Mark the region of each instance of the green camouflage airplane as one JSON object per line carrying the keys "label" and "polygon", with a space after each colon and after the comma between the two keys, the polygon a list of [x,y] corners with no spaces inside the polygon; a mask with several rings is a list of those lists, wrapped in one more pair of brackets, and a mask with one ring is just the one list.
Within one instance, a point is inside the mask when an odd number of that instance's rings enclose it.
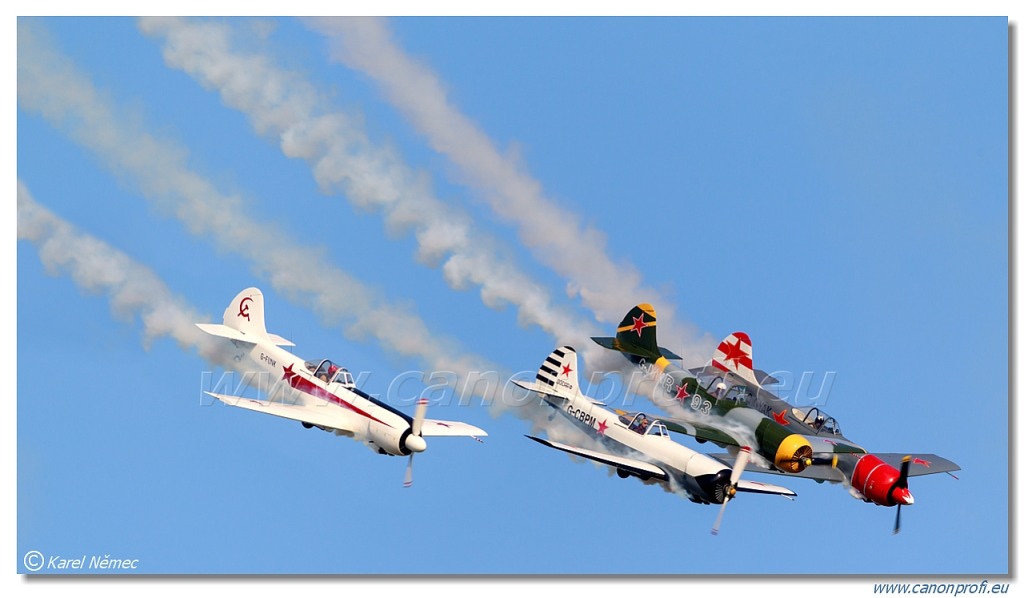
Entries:
{"label": "green camouflage airplane", "polygon": [[931,454],[871,453],[843,436],[837,421],[815,406],[801,408],[791,405],[762,387],[778,381],[753,367],[751,341],[744,332],[735,332],[720,343],[709,365],[693,372],[670,362],[680,359],[676,354],[657,345],[655,309],[647,303],[633,307],[619,325],[615,338],[592,338],[601,346],[621,353],[640,368],[653,374],[662,373],[657,384],[668,400],[675,400],[691,413],[686,419],[659,417],[669,430],[692,436],[702,443],[709,441],[723,447],[733,447],[730,454],[713,456],[728,464],[734,462],[735,447],[755,446],[757,454],[767,461],[767,465],[749,464],[747,470],[811,478],[819,482],[844,483],[855,498],[884,506],[898,506],[894,534],[900,530],[900,508],[914,503],[908,488],[908,477],[960,470],[952,461]]}

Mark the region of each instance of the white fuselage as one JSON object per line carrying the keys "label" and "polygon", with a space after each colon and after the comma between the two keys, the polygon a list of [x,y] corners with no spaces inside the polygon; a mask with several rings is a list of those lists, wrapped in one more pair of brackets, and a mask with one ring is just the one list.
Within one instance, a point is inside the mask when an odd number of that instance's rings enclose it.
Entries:
{"label": "white fuselage", "polygon": [[641,458],[665,469],[673,479],[690,493],[708,502],[721,502],[708,494],[708,488],[700,482],[720,474],[724,470],[728,472],[729,468],[718,461],[673,441],[656,420],[652,420],[647,429],[662,433],[640,433],[622,422],[618,415],[577,394],[575,398],[569,399],[546,397],[545,401],[594,439],[621,456],[632,458]]}
{"label": "white fuselage", "polygon": [[[247,344],[236,343],[240,350],[239,356],[244,355],[270,376],[268,393],[271,399],[334,411],[333,416],[342,419],[346,424],[334,429],[341,433],[365,440],[380,452],[395,455],[409,454],[403,445],[403,439],[411,425],[411,418],[339,382],[325,382],[317,378],[305,366],[305,362],[288,351],[271,343],[257,342],[246,352]],[[287,394],[277,397],[282,390]]]}

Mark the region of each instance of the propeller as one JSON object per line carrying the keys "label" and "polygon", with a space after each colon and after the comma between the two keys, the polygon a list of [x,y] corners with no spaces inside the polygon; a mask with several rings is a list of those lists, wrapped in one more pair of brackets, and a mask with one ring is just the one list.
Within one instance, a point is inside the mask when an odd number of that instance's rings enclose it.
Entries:
{"label": "propeller", "polygon": [[910,455],[903,457],[899,477],[894,484],[890,492],[893,499],[897,505],[896,517],[893,532],[894,535],[899,533],[901,528],[901,507],[905,504],[909,505],[913,504],[913,498],[908,489],[908,476],[911,459]]}
{"label": "propeller", "polygon": [[414,454],[426,450],[426,444],[421,435],[423,422],[425,418],[428,402],[426,398],[420,398],[417,403],[411,427],[410,435],[406,438],[405,445],[410,452],[405,475],[403,486],[407,488],[412,486],[413,480],[412,471],[413,463]]}
{"label": "propeller", "polygon": [[736,488],[742,474],[750,458],[750,447],[745,446],[740,449],[731,472],[729,484],[725,491],[725,495],[717,517],[711,531],[711,535],[717,535],[723,518],[726,506],[736,493]]}

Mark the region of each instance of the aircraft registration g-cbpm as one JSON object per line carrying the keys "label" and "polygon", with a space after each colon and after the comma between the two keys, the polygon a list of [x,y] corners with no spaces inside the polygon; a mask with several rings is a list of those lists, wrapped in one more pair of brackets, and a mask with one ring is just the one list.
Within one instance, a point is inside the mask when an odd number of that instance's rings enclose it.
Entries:
{"label": "aircraft registration g-cbpm", "polygon": [[264,321],[263,293],[258,288],[247,288],[237,295],[224,312],[223,324],[195,324],[205,333],[231,341],[237,350],[236,360],[246,357],[289,389],[284,400],[261,400],[210,392],[205,393],[228,405],[297,421],[307,428],[315,428],[360,440],[380,454],[409,457],[403,485],[411,487],[413,455],[427,449],[426,436],[459,436],[476,438],[488,435],[485,431],[466,423],[426,419],[427,399],[419,398],[412,418],[355,387],[351,373],[328,360],[304,361],[281,347],[295,345],[278,335],[267,332]]}
{"label": "aircraft registration g-cbpm", "polygon": [[530,436],[528,438],[555,449],[613,467],[621,478],[635,477],[645,482],[659,483],[671,491],[681,488],[692,502],[704,504],[722,504],[712,529],[712,533],[717,534],[727,505],[737,492],[773,494],[791,497],[796,493],[783,487],[740,479],[750,456],[750,449],[742,446],[732,468],[672,440],[663,424],[657,419],[650,420],[642,413],[628,416],[618,415],[579,391],[577,353],[571,346],[563,346],[556,349],[542,362],[533,382],[513,380],[516,385],[538,394],[545,403],[587,435],[599,450],[574,446]]}

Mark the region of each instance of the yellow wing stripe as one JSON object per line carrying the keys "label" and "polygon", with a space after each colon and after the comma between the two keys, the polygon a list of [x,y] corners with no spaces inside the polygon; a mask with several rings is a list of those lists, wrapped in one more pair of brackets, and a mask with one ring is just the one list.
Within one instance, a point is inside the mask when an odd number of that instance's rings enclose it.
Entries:
{"label": "yellow wing stripe", "polygon": [[[632,331],[634,329],[633,325],[624,325],[626,326],[621,326],[617,328],[617,332],[620,333]],[[656,327],[656,322],[652,321],[648,322],[644,322],[644,328],[652,327]]]}

